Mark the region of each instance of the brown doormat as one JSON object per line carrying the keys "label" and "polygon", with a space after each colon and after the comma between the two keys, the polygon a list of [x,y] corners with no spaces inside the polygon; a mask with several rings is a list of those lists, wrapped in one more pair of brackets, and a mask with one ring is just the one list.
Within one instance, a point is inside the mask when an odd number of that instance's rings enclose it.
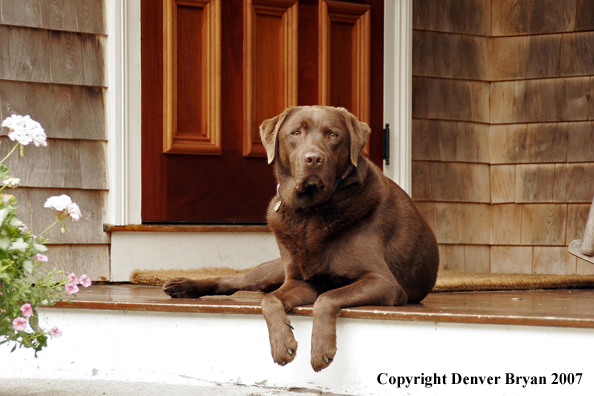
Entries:
{"label": "brown doormat", "polygon": [[[476,273],[441,270],[439,274],[433,292],[476,291],[517,290],[546,289],[584,288],[594,288],[594,275],[554,275],[518,274]],[[136,284],[160,286],[168,280],[178,277],[184,277],[192,279],[203,279],[221,276],[238,275],[249,272],[250,269],[239,270],[223,267],[225,268],[202,268],[191,270],[135,270],[131,277],[131,282]]]}

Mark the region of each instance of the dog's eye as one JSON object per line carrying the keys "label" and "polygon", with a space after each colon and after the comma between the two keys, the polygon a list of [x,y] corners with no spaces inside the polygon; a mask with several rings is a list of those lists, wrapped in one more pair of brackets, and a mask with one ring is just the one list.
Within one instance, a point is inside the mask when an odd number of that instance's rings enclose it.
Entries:
{"label": "dog's eye", "polygon": [[291,134],[296,137],[299,137],[301,134],[302,133],[298,130],[295,131],[291,133]]}
{"label": "dog's eye", "polygon": [[332,132],[328,135],[332,138],[335,138],[339,136],[335,133],[333,132]]}

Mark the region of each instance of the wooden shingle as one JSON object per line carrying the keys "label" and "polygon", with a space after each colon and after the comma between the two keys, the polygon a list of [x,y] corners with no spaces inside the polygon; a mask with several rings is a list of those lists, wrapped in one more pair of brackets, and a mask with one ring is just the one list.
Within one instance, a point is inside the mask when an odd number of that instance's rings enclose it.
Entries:
{"label": "wooden shingle", "polygon": [[446,162],[431,162],[430,165],[431,196],[433,201],[461,202],[490,203],[491,199],[489,170],[489,166],[485,164],[477,164]]}
{"label": "wooden shingle", "polygon": [[590,0],[577,0],[576,31],[594,30],[594,3]]}
{"label": "wooden shingle", "polygon": [[73,31],[77,31],[78,27],[77,18],[77,1],[71,0],[43,0],[43,27],[50,30]]}
{"label": "wooden shingle", "polygon": [[527,204],[523,206],[521,236],[521,245],[540,245],[565,246],[567,223],[567,204]]}
{"label": "wooden shingle", "polygon": [[516,165],[490,165],[491,191],[491,202],[495,204],[498,203],[511,203],[515,202],[516,170]]}
{"label": "wooden shingle", "polygon": [[33,27],[37,28],[42,27],[42,6],[43,0],[3,0],[0,10],[2,14],[1,17],[2,23],[6,25],[21,26]]}
{"label": "wooden shingle", "polygon": [[523,273],[528,274],[532,273],[533,247],[531,246],[491,246],[491,272],[496,273]]}
{"label": "wooden shingle", "polygon": [[449,32],[464,33],[474,35],[487,35],[491,29],[491,9],[489,0],[425,0],[421,1],[415,0],[413,8],[413,29]]}
{"label": "wooden shingle", "polygon": [[566,247],[555,247],[535,246],[533,255],[533,273],[538,274],[548,274],[571,275],[576,274],[577,258],[569,253]]}
{"label": "wooden shingle", "polygon": [[56,83],[82,85],[84,81],[83,75],[82,38],[80,34],[74,33],[56,31],[52,31],[50,38],[50,52],[51,74],[51,82]]}
{"label": "wooden shingle", "polygon": [[561,49],[561,53],[560,72],[561,76],[581,76],[594,74],[594,32],[586,32],[582,33],[564,34],[562,38]]}
{"label": "wooden shingle", "polygon": [[486,273],[490,272],[490,246],[474,245],[464,245],[464,270],[470,272],[475,272]]}
{"label": "wooden shingle", "polygon": [[491,208],[491,215],[492,219],[491,228],[491,238],[490,243],[493,245],[520,245],[521,239],[522,213],[522,206],[514,204],[504,204],[500,205],[493,205]]}
{"label": "wooden shingle", "polygon": [[576,123],[569,123],[567,161],[570,162],[594,162],[594,122],[578,122]]}
{"label": "wooden shingle", "polygon": [[49,32],[44,30],[16,27],[0,26],[0,35],[8,35],[8,47],[1,52],[8,52],[9,62],[8,70],[5,67],[4,74],[6,79],[19,81],[50,82],[50,67],[49,58],[50,54],[49,47],[50,37]]}

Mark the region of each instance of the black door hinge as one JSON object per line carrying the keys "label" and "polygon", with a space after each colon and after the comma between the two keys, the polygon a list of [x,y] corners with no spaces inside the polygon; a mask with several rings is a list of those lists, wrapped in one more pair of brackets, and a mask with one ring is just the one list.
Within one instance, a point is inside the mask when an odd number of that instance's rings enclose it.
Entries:
{"label": "black door hinge", "polygon": [[383,131],[383,158],[388,166],[390,163],[390,151],[389,146],[390,140],[389,136],[390,132],[390,127],[388,123],[386,123],[384,128]]}

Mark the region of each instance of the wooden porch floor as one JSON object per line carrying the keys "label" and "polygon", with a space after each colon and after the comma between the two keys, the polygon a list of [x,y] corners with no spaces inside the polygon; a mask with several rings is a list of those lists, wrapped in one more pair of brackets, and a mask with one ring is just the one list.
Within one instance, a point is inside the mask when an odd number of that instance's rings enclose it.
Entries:
{"label": "wooden porch floor", "polygon": [[[462,323],[470,323],[594,328],[594,290],[543,290],[484,292],[431,293],[421,304],[413,304],[402,307],[360,307],[343,309],[341,316],[351,318]],[[81,290],[71,303],[66,302],[58,303],[54,307],[65,308],[173,312],[247,314],[261,314],[260,302],[262,297],[261,293],[247,292],[239,292],[231,296],[208,296],[196,299],[172,299],[163,293],[160,287],[123,284],[100,284]],[[312,315],[312,305],[294,308],[290,313],[297,315]]]}

